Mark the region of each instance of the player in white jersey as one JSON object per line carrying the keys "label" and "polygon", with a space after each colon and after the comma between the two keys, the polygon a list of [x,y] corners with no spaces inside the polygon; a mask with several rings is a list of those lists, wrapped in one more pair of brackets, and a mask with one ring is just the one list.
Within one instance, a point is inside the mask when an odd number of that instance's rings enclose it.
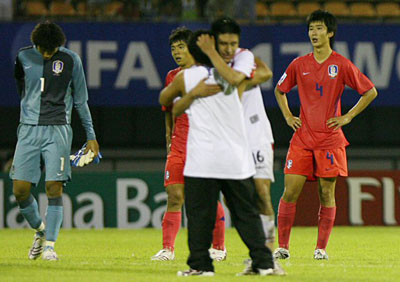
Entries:
{"label": "player in white jersey", "polygon": [[[274,274],[274,264],[270,251],[265,245],[265,237],[258,212],[255,207],[256,199],[256,191],[251,177],[256,173],[252,160],[246,132],[242,105],[239,96],[238,89],[227,82],[213,69],[202,66],[195,66],[178,74],[170,85],[161,92],[160,103],[164,96],[183,95],[182,99],[174,104],[173,113],[180,114],[185,108],[189,118],[189,133],[187,147],[187,158],[184,172],[186,185],[185,196],[185,203],[188,219],[188,239],[190,254],[187,262],[190,267],[188,271],[177,272],[182,276],[190,276],[195,275],[214,276],[214,269],[207,251],[211,243],[213,225],[215,220],[216,206],[220,191],[224,194],[233,221],[242,239],[249,249],[253,264],[242,274],[270,275]],[[218,83],[224,90],[212,96],[201,98],[186,94],[201,81],[208,78],[209,83]],[[195,43],[201,35],[211,33],[203,31],[196,31],[189,43],[189,49],[196,62],[205,65],[211,65],[209,59]]]}
{"label": "player in white jersey", "polygon": [[[274,210],[271,202],[270,191],[271,182],[274,182],[273,165],[273,139],[271,126],[265,111],[261,91],[259,84],[266,81],[272,77],[272,72],[265,63],[258,59],[254,59],[252,52],[246,49],[239,48],[240,32],[240,27],[235,21],[229,18],[222,18],[213,22],[211,29],[217,41],[217,51],[211,39],[204,36],[200,39],[198,43],[203,52],[207,54],[218,71],[228,82],[234,85],[238,85],[247,79],[252,78],[242,96],[246,126],[253,158],[257,170],[254,180],[259,198],[259,208],[264,230],[266,234],[266,244],[272,250],[274,246],[275,237]],[[256,72],[254,73],[255,65],[255,61],[257,66]]]}

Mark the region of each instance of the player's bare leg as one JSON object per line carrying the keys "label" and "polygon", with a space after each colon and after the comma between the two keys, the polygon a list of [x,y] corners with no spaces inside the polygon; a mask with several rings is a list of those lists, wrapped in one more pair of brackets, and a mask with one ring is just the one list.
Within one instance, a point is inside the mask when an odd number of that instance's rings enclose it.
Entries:
{"label": "player's bare leg", "polygon": [[274,210],[273,209],[270,192],[271,180],[267,179],[255,178],[254,180],[256,189],[258,196],[258,203],[259,211],[261,216],[265,234],[266,234],[266,245],[271,251],[274,250],[275,234]]}
{"label": "player's bare leg", "polygon": [[29,224],[31,228],[35,229],[36,231],[33,242],[28,254],[28,258],[33,260],[38,258],[42,253],[44,248],[45,240],[45,233],[44,231],[45,227],[39,213],[38,205],[35,198],[31,195],[31,191],[32,183],[25,181],[17,180],[13,180],[13,192],[17,202],[19,206],[20,211]]}
{"label": "player's bare leg", "polygon": [[318,178],[318,187],[320,202],[321,206],[319,211],[318,230],[318,239],[316,248],[314,254],[314,259],[328,259],[328,256],[326,252],[326,247],[328,243],[329,237],[334,224],[335,217],[336,211],[335,194],[336,178]]}
{"label": "player's bare leg", "polygon": [[163,249],[151,258],[153,260],[173,260],[175,257],[174,251],[175,241],[176,237],[181,225],[181,218],[182,216],[181,211],[184,201],[184,184],[171,184],[166,187],[168,197],[167,202],[167,210],[164,215],[162,223],[163,241]]}
{"label": "player's bare leg", "polygon": [[289,174],[285,174],[285,187],[283,195],[280,201],[278,212],[278,238],[279,248],[274,251],[274,257],[280,259],[285,259],[290,257],[289,251],[289,242],[291,229],[295,218],[296,210],[296,203],[299,196],[302,190],[307,177],[302,175]]}

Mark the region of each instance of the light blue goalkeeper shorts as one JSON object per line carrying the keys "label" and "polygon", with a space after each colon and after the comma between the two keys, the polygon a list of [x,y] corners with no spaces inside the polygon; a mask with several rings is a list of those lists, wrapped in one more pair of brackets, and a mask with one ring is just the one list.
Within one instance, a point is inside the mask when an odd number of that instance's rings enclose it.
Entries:
{"label": "light blue goalkeeper shorts", "polygon": [[20,124],[17,131],[18,139],[14,156],[13,163],[10,173],[10,178],[14,180],[20,180],[30,182],[37,185],[41,176],[41,158],[43,159],[45,167],[45,181],[59,181],[63,182],[71,180],[71,168],[69,159],[73,134],[72,129],[70,125],[32,125]]}

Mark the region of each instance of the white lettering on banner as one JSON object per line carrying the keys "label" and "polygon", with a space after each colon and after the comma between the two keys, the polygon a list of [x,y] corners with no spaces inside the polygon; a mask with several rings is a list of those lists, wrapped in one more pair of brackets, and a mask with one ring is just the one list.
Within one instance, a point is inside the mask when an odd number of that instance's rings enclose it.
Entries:
{"label": "white lettering on banner", "polygon": [[377,187],[380,187],[380,183],[377,179],[370,177],[350,177],[346,179],[349,187],[348,189],[349,197],[349,218],[350,224],[355,225],[363,225],[364,223],[362,216],[362,201],[372,201],[375,199],[374,196],[369,193],[363,192],[361,190],[362,186],[365,185]]}
{"label": "white lettering on banner", "polygon": [[[166,210],[166,205],[163,205],[159,207],[152,212],[152,218],[151,222],[153,227],[157,228],[161,228],[162,226],[162,220],[164,213]],[[161,192],[163,193],[158,193],[154,198],[155,203],[161,203],[159,202],[165,201],[167,204],[167,200],[168,196],[166,192]]]}
{"label": "white lettering on banner", "polygon": [[[148,188],[147,184],[143,180],[134,178],[128,178],[124,179],[117,179],[117,204],[117,228],[141,228],[145,227],[149,224],[151,217],[151,209],[144,202],[148,195]],[[139,213],[139,219],[135,222],[129,222],[129,209],[136,209]],[[128,191],[131,189],[135,189],[137,193],[136,197],[132,199],[128,199]]]}
{"label": "white lettering on banner", "polygon": [[67,48],[73,51],[79,55],[79,57],[83,58],[82,57],[82,45],[81,41],[68,41],[67,44]]}
{"label": "white lettering on banner", "polygon": [[[80,228],[104,228],[104,207],[102,198],[98,194],[91,192],[87,192],[78,195],[76,199],[77,199],[77,203],[82,203],[86,201],[90,201],[91,203],[84,206],[80,208],[75,212],[74,217],[74,221],[75,227]],[[88,222],[85,221],[85,215],[92,213],[92,219]]]}
{"label": "white lettering on banner", "polygon": [[[251,50],[255,56],[260,58],[262,61],[266,62],[266,63],[271,70],[273,69],[273,59],[272,52],[273,54],[272,44],[270,43],[261,43],[252,48]],[[270,80],[260,85],[263,90],[271,90],[273,87],[273,83],[271,78]]]}
{"label": "white lettering on banner", "polygon": [[347,42],[335,42],[334,45],[334,50],[338,53],[345,57],[345,58],[350,59],[350,54]]}
{"label": "white lettering on banner", "polygon": [[395,184],[393,179],[392,178],[384,177],[383,179],[382,177],[383,189],[383,221],[385,225],[397,225],[397,222],[395,216]]}
{"label": "white lettering on banner", "polygon": [[[18,229],[23,228],[27,228],[30,226],[29,225],[20,213],[18,205],[8,211],[6,218],[6,223],[9,228],[13,228]],[[12,204],[16,203],[16,200],[14,195],[10,195],[9,198],[9,202]]]}
{"label": "white lettering on banner", "polygon": [[395,58],[396,44],[393,42],[386,42],[382,44],[380,56],[380,65],[379,65],[374,43],[372,42],[358,42],[355,47],[354,54],[354,64],[368,76],[374,83],[377,88],[388,88]]}
{"label": "white lettering on banner", "polygon": [[[141,79],[145,80],[149,89],[158,89],[162,87],[162,84],[155,65],[150,52],[146,43],[147,42],[131,42],[129,45],[122,63],[115,85],[116,88],[123,89],[128,87],[131,80],[136,79]],[[141,66],[139,67],[135,67],[138,60]]]}
{"label": "white lettering on banner", "polygon": [[5,210],[4,199],[4,183],[3,179],[0,179],[0,229],[3,228],[4,228],[4,214]]}
{"label": "white lettering on banner", "polygon": [[308,42],[293,42],[289,43],[282,43],[280,46],[280,53],[284,55],[288,55],[293,54],[296,56],[293,59],[300,56],[303,56],[311,52],[312,52],[312,47],[310,43]]}
{"label": "white lettering on banner", "polygon": [[86,53],[87,53],[87,65],[88,87],[91,88],[101,88],[101,71],[113,71],[117,70],[118,65],[116,59],[109,59],[111,58],[103,59],[100,57],[103,52],[111,53],[115,53],[118,49],[118,45],[116,41],[88,41]]}

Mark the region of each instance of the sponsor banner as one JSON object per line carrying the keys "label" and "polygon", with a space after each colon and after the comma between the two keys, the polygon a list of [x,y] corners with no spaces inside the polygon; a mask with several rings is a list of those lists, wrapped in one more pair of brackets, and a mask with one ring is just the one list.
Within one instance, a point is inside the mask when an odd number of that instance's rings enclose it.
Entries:
{"label": "sponsor banner", "polygon": [[[336,188],[336,201],[337,209],[335,225],[400,225],[400,171],[352,171],[347,178],[338,177]],[[295,225],[310,226],[314,226],[318,224],[318,213],[319,209],[318,186],[317,182],[307,182],[300,197],[297,205]]]}
{"label": "sponsor banner", "polygon": [[[64,212],[63,228],[102,228],[107,227],[128,228],[161,227],[162,217],[166,208],[167,195],[163,186],[163,172],[122,173],[103,173],[74,173],[73,182],[68,184],[63,194]],[[348,178],[339,178],[337,183],[336,196],[337,208],[336,225],[400,225],[400,172],[396,171],[379,172],[369,171],[351,172]],[[27,224],[20,214],[12,192],[12,183],[6,174],[0,174],[0,228],[28,228]],[[319,201],[318,196],[318,187],[316,182],[307,182],[298,201],[295,225],[308,226],[315,226],[318,222]],[[271,189],[271,196],[276,215],[280,197],[283,192],[283,176],[282,172],[275,172],[275,181]],[[47,198],[44,191],[43,179],[38,186],[31,191],[38,201],[40,213],[44,217],[47,205]],[[226,220],[227,226],[231,226],[230,216],[227,211]],[[182,224],[186,225],[185,218]]]}
{"label": "sponsor banner", "polygon": [[[176,66],[171,56],[168,38],[172,30],[180,24],[160,23],[60,23],[67,37],[66,47],[75,51],[81,56],[86,75],[90,98],[90,106],[158,106],[158,95],[163,86],[165,77],[168,71]],[[399,92],[400,78],[400,35],[400,25],[375,25],[347,24],[339,26],[335,42],[335,50],[351,60],[373,81],[384,99],[376,99],[373,103],[380,106],[400,106],[400,96],[392,94]],[[274,86],[292,60],[311,51],[306,25],[269,25],[267,26],[243,26],[240,46],[251,50],[268,64],[274,72],[274,78],[262,86],[266,107],[277,107],[273,92]],[[19,102],[13,77],[13,72],[15,57],[19,48],[30,45],[30,34],[36,23],[0,23],[0,34],[2,34],[2,46],[0,72],[0,88],[9,90],[0,92],[0,106],[17,106]],[[353,106],[360,97],[354,91],[346,90],[342,100],[343,105]],[[208,24],[184,24],[194,30],[201,28],[209,28]],[[334,76],[341,70],[329,65],[329,74]],[[292,105],[299,105],[297,95],[289,100]]]}

